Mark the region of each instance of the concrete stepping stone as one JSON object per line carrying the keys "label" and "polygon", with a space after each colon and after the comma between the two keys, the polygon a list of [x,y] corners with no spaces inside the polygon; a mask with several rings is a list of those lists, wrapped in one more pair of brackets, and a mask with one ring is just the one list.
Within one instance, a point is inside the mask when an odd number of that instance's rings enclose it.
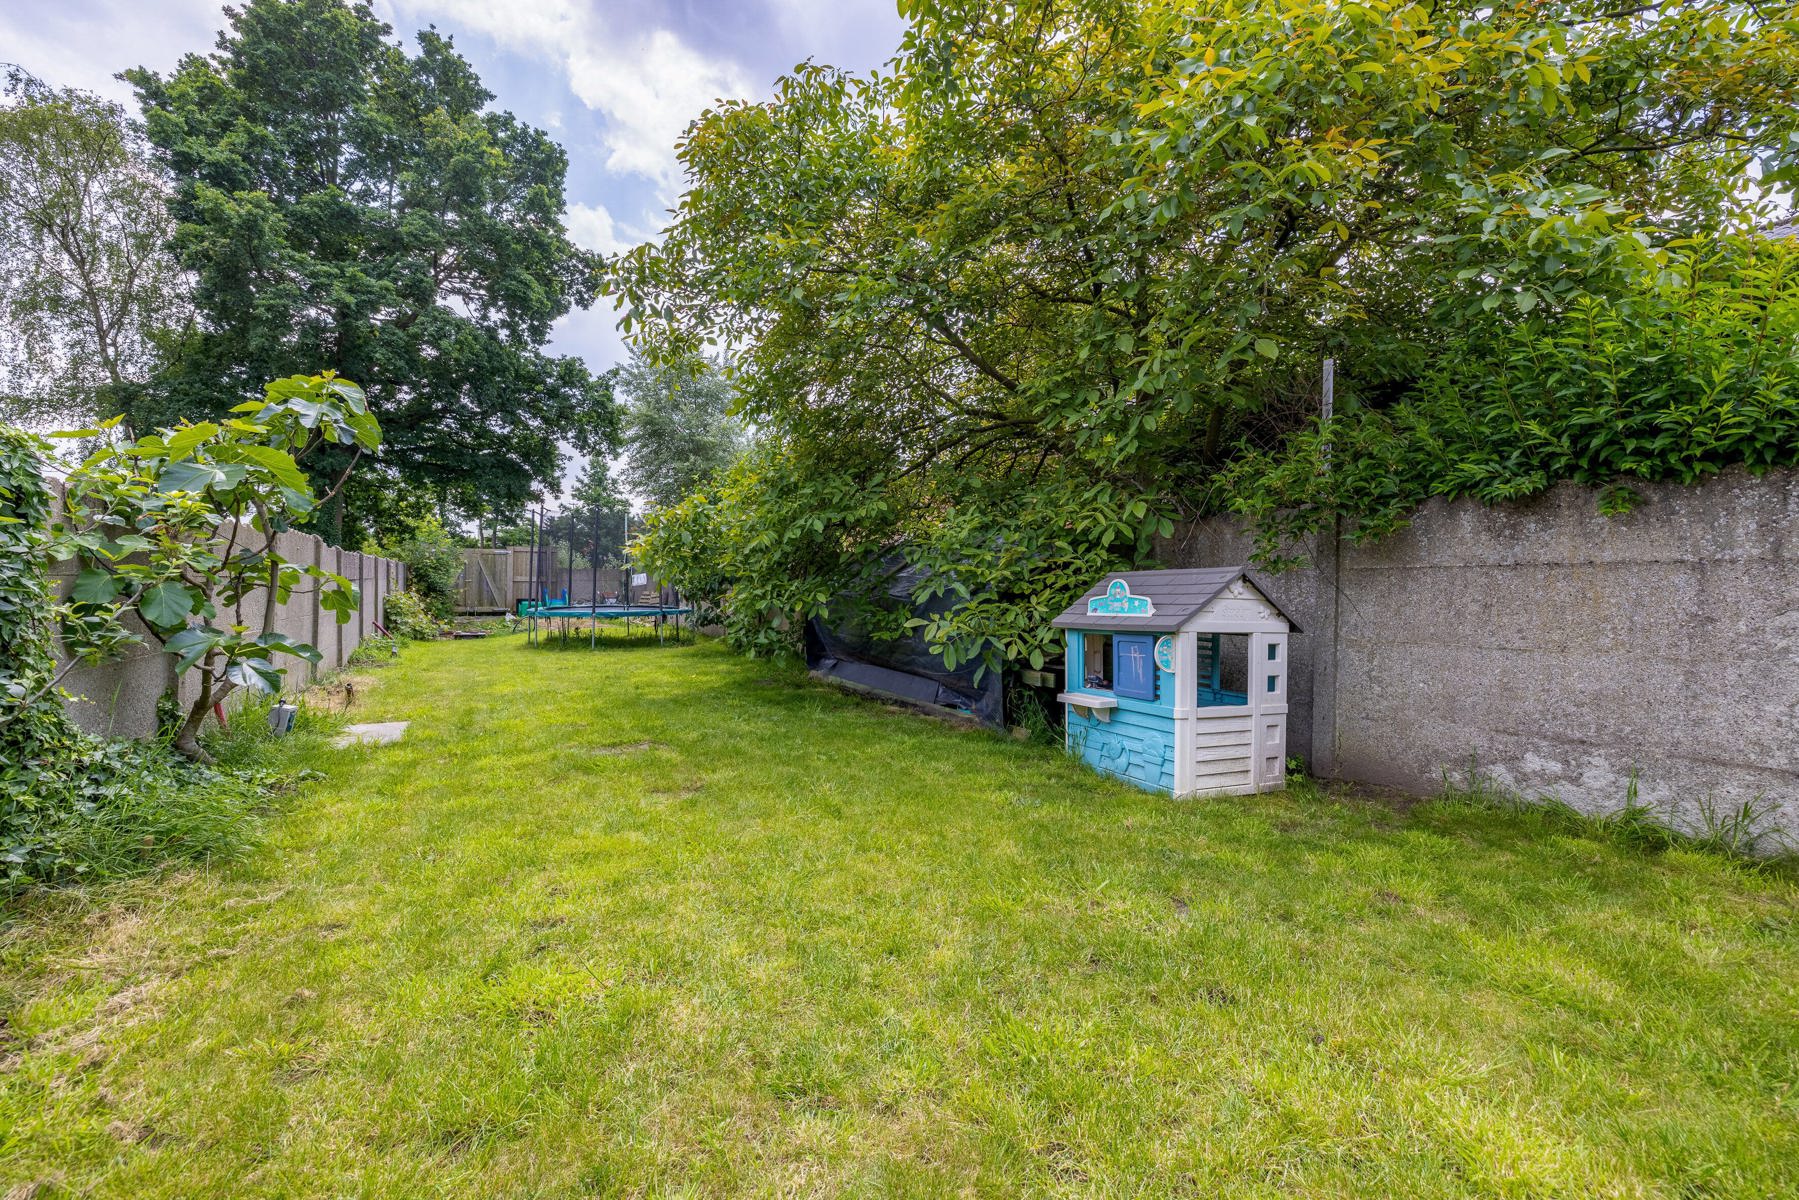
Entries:
{"label": "concrete stepping stone", "polygon": [[339,749],[357,745],[383,745],[398,742],[409,725],[409,721],[392,721],[348,725],[342,734],[334,739],[333,745]]}

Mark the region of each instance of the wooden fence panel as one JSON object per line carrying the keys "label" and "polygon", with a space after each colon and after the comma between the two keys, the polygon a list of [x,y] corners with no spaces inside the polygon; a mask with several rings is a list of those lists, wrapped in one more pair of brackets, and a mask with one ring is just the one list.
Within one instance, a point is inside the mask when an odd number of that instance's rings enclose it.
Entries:
{"label": "wooden fence panel", "polygon": [[528,548],[468,548],[464,550],[463,570],[458,579],[458,611],[464,613],[512,612],[529,591],[530,552]]}

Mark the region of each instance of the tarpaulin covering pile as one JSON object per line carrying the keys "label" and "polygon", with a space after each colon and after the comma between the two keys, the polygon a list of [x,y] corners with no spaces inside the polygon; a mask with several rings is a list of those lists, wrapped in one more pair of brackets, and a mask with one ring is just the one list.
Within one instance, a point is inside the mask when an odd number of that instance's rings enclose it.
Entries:
{"label": "tarpaulin covering pile", "polygon": [[[804,639],[808,669],[822,676],[910,703],[950,710],[996,728],[1004,725],[1004,694],[1001,671],[989,670],[976,682],[977,661],[950,670],[914,630],[892,640],[876,640],[852,617],[823,621],[815,617],[807,622]],[[918,570],[895,558],[882,565],[891,567],[880,603],[921,618],[949,610],[953,599],[942,596],[916,603],[911,595],[921,580]]]}

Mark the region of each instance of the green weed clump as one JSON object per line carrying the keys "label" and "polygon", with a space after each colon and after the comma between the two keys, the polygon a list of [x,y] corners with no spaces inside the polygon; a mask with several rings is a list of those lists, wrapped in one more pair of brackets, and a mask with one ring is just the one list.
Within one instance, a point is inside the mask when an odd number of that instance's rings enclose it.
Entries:
{"label": "green weed clump", "polygon": [[183,708],[170,697],[162,705],[166,737],[152,745],[99,739],[80,731],[64,709],[53,639],[57,621],[69,613],[50,587],[45,571],[52,501],[44,483],[43,444],[16,429],[0,426],[0,901],[35,886],[79,880],[107,880],[138,873],[166,862],[234,858],[253,845],[271,795],[291,784],[292,778],[251,761],[247,730],[240,730],[226,760],[204,767],[175,754],[169,744],[183,720]]}
{"label": "green weed clump", "polygon": [[9,790],[0,817],[0,899],[34,886],[122,878],[168,863],[237,859],[255,843],[273,794],[289,789],[294,779],[269,768],[203,766],[189,762],[162,745],[90,738],[74,755],[54,763],[25,764],[21,769],[30,772],[32,787]]}
{"label": "green weed clump", "polygon": [[1466,775],[1458,778],[1446,773],[1439,803],[1448,807],[1486,808],[1502,811],[1554,832],[1584,837],[1631,851],[1652,854],[1680,851],[1716,856],[1751,869],[1799,874],[1799,847],[1778,828],[1779,804],[1762,797],[1727,804],[1701,796],[1686,814],[1642,800],[1637,780],[1633,774],[1619,807],[1603,812],[1582,812],[1554,796],[1531,797],[1506,789],[1471,762]]}

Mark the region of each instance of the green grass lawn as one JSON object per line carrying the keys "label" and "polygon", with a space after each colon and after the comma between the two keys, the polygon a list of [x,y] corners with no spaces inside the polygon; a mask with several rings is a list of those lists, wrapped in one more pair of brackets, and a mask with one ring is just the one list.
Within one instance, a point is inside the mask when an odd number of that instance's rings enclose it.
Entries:
{"label": "green grass lawn", "polygon": [[712,646],[532,649],[516,637],[414,647],[358,705],[357,719],[411,719],[403,744],[341,753],[304,740],[292,752],[317,771],[248,862],[29,902],[0,933],[0,1194],[127,1197],[1024,1196],[1771,1196],[1799,1194],[1799,895],[1791,881],[1686,850],[1650,855],[1578,836],[1548,819],[1439,803],[1406,811],[1303,791],[1257,799],[1175,802],[1102,781],[1049,749],[947,728],[826,690]]}

